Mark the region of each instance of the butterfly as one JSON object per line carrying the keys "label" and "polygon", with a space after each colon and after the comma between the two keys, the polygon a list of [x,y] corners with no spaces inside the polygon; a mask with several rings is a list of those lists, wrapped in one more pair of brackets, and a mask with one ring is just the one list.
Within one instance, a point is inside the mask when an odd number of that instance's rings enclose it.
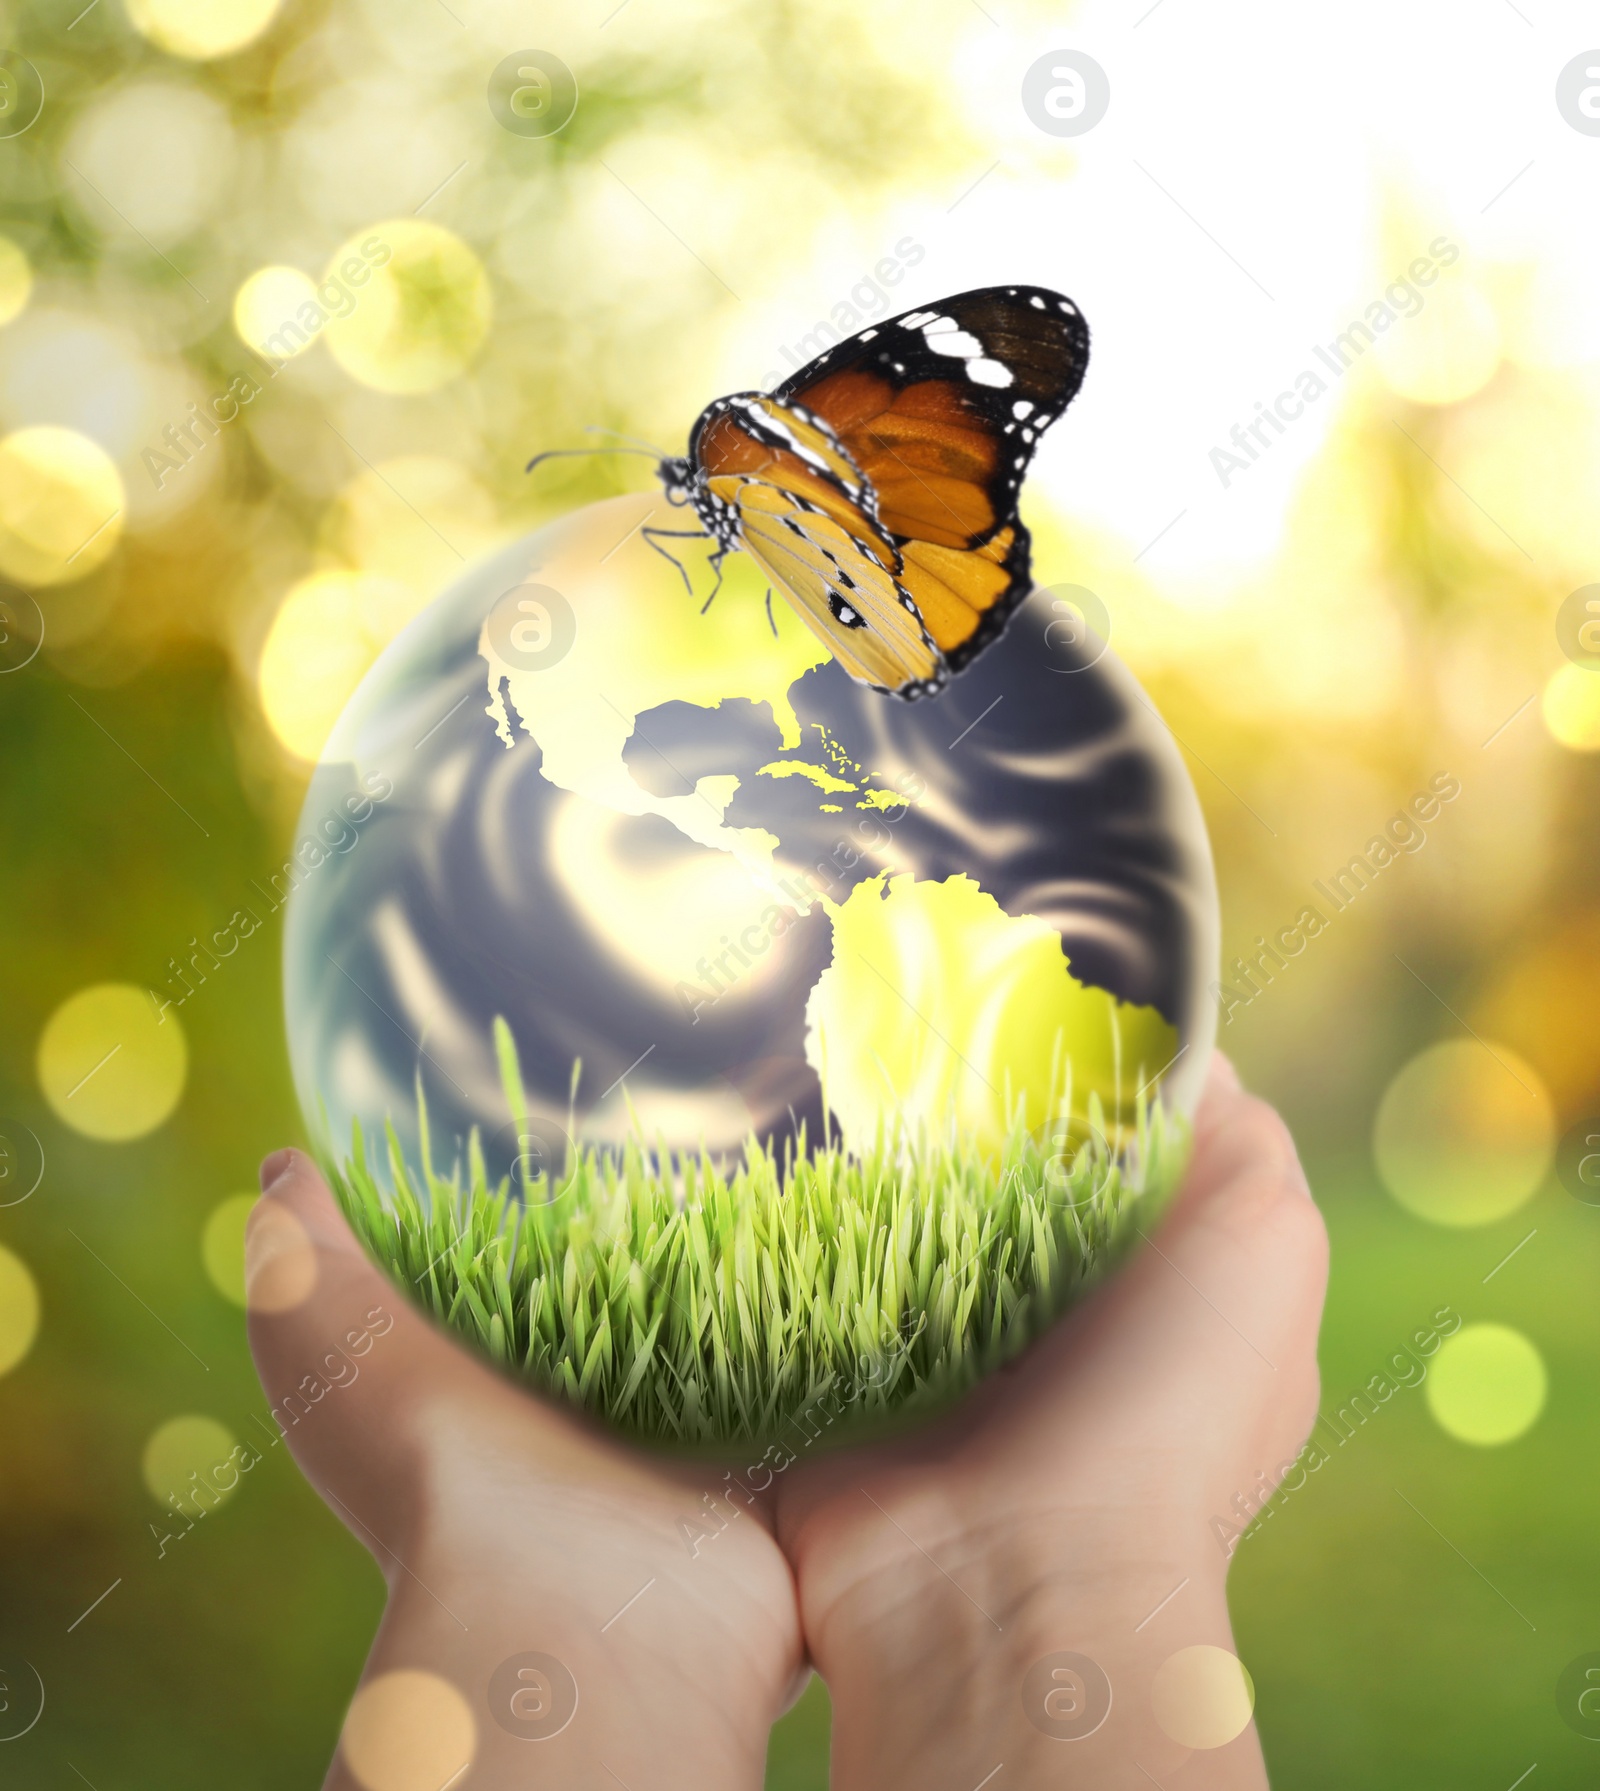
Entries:
{"label": "butterfly", "polygon": [[693,506],[699,529],[642,531],[652,537],[710,536],[719,586],[723,558],[737,549],[749,554],[854,678],[909,700],[936,691],[996,637],[1030,587],[1030,537],[1017,512],[1022,481],[1040,438],[1078,392],[1088,360],[1088,327],[1071,299],[1044,288],[1005,285],[966,292],[877,323],[833,346],[770,393],[742,392],[713,401],[694,424],[686,457],[663,457],[657,470],[670,503]]}

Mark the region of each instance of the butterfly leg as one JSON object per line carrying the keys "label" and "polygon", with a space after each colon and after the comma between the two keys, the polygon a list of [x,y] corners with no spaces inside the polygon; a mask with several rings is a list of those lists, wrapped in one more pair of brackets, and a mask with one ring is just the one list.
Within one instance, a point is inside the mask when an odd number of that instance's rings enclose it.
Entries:
{"label": "butterfly leg", "polygon": [[714,586],[702,607],[700,613],[704,616],[719,592],[723,581],[723,563],[729,550],[724,546],[719,545],[717,549],[709,558],[709,564],[714,568],[716,575]]}
{"label": "butterfly leg", "polygon": [[767,589],[765,601],[766,611],[774,638],[779,637],[772,608],[772,601],[773,593],[770,584]]}
{"label": "butterfly leg", "polygon": [[639,534],[651,547],[665,558],[678,570],[688,592],[692,595],[692,585],[686,568],[672,553],[657,544],[657,538],[707,539],[705,530],[667,530],[642,527]]}

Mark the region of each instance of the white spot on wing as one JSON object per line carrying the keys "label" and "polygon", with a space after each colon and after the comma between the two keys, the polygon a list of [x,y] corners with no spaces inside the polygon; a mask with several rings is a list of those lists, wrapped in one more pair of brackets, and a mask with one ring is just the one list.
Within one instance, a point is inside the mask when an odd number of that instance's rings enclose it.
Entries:
{"label": "white spot on wing", "polygon": [[960,330],[949,319],[942,319],[924,329],[923,335],[929,349],[939,354],[971,360],[983,354],[983,345],[975,336]]}
{"label": "white spot on wing", "polygon": [[908,314],[900,320],[902,326],[909,329],[919,329],[936,320],[940,314],[930,311],[921,311]]}
{"label": "white spot on wing", "polygon": [[1015,401],[1012,408],[1013,416],[1019,420],[1024,420],[1030,416],[1034,408],[1033,402],[1025,399]]}
{"label": "white spot on wing", "polygon": [[966,367],[967,377],[974,382],[997,388],[1008,387],[1014,383],[1014,377],[1010,369],[998,361],[984,357],[968,360]]}

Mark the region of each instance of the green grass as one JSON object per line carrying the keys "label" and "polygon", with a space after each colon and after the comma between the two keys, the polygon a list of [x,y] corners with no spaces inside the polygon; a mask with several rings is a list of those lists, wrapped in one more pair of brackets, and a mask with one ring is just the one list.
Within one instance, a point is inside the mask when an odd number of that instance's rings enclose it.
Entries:
{"label": "green grass", "polygon": [[[869,1153],[774,1151],[751,1140],[741,1164],[726,1169],[704,1153],[668,1153],[636,1140],[619,1153],[585,1147],[523,1191],[489,1181],[476,1131],[463,1169],[437,1174],[419,1087],[420,1164],[408,1164],[391,1125],[386,1132],[387,1186],[375,1170],[358,1126],[348,1161],[331,1166],[331,1179],[347,1217],[370,1253],[412,1297],[506,1368],[641,1439],[684,1446],[772,1440],[790,1423],[822,1410],[845,1431],[947,1403],[1039,1335],[1115,1258],[1170,1194],[1187,1156],[1187,1128],[1154,1100],[1139,1102],[1137,1122],[1120,1150],[1107,1145],[1098,1103],[1090,1101],[1086,1138],[1060,1146],[1015,1127],[996,1160],[974,1147],[885,1135]],[[521,1080],[508,1028],[495,1028],[508,1101],[525,1118]]]}

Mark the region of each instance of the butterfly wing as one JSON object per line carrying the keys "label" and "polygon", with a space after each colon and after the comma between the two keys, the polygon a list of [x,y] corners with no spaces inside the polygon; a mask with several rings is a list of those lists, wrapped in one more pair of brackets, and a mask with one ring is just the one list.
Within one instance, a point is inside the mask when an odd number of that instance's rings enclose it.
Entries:
{"label": "butterfly wing", "polygon": [[942,685],[947,669],[900,577],[902,556],[878,519],[870,486],[826,424],[804,410],[758,393],[720,400],[706,411],[691,439],[691,455],[713,514],[731,522],[741,545],[783,591],[851,677],[911,699]]}
{"label": "butterfly wing", "polygon": [[901,550],[903,581],[952,671],[960,668],[1001,631],[1011,611],[1030,588],[1030,539],[1017,514],[1022,480],[1043,431],[1061,415],[1081,384],[1088,357],[1088,328],[1072,301],[1047,289],[1017,286],[977,289],[877,324],[830,349],[778,388],[776,401],[799,407],[825,423],[873,493],[877,519]]}

